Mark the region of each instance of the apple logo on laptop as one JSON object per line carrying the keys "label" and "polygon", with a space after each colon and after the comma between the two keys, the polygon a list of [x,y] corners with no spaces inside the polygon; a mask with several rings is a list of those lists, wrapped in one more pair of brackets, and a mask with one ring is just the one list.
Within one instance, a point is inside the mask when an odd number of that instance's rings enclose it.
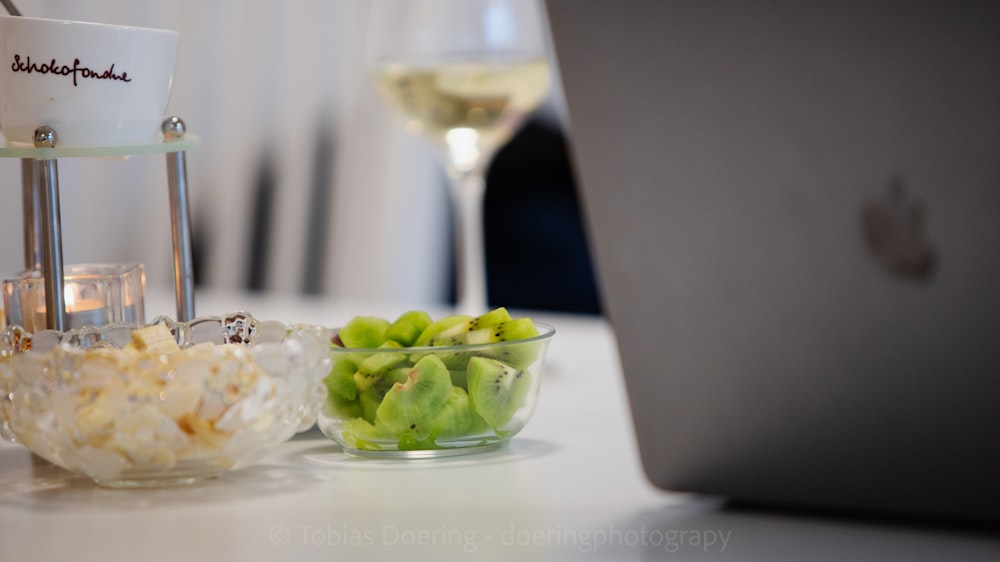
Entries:
{"label": "apple logo on laptop", "polygon": [[903,179],[896,176],[887,182],[885,193],[866,202],[862,209],[862,224],[864,239],[868,250],[894,277],[919,281],[931,280],[936,270],[937,258],[935,249],[926,236],[927,211],[925,203],[909,194]]}

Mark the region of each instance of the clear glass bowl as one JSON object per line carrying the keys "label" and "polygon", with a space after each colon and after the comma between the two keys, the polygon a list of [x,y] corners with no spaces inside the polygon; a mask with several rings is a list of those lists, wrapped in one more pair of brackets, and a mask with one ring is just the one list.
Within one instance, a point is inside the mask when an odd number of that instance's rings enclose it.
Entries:
{"label": "clear glass bowl", "polygon": [[[546,352],[555,331],[552,326],[535,322],[539,335],[528,339],[469,345],[364,349],[331,346],[333,366],[325,381],[328,388],[327,397],[319,414],[318,425],[321,431],[350,454],[373,457],[402,458],[431,458],[489,451],[503,446],[526,425],[535,410]],[[428,389],[433,385],[418,382],[430,378],[434,370],[438,376],[442,364],[447,370],[446,380],[451,379],[446,399],[436,390],[419,390],[418,385]],[[392,412],[387,412],[384,404],[393,400]],[[403,393],[426,395],[404,399]],[[398,399],[388,398],[394,391],[399,393]],[[434,395],[436,400],[425,398]]]}
{"label": "clear glass bowl", "polygon": [[120,324],[60,332],[46,330],[33,334],[11,325],[0,331],[0,433],[58,466],[89,476],[100,485],[112,487],[151,487],[192,483],[252,464],[271,448],[312,426],[327,393],[322,381],[331,368],[329,330],[314,326],[286,326],[279,322],[258,320],[246,312],[238,312],[216,317],[203,317],[184,324],[161,317],[146,326],[164,324],[179,348],[137,350],[131,342],[140,325]]}

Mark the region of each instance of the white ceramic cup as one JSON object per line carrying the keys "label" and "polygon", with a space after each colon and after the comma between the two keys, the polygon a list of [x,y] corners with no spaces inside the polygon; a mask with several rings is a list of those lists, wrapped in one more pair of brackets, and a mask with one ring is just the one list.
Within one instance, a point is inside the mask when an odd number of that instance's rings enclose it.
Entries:
{"label": "white ceramic cup", "polygon": [[159,142],[161,125],[170,96],[178,46],[178,32],[167,30],[29,17],[0,16],[0,129],[9,144],[33,144],[34,131],[45,124],[56,131],[57,146],[115,146]]}

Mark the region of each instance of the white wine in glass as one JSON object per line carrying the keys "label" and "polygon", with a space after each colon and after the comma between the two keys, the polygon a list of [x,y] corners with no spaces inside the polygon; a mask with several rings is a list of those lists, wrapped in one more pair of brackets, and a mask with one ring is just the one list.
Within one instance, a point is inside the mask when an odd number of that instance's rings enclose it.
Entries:
{"label": "white wine in glass", "polygon": [[547,97],[550,85],[550,71],[545,46],[545,30],[539,4],[533,0],[375,0],[370,22],[370,66],[378,91],[389,106],[404,116],[408,130],[429,140],[438,151],[450,178],[456,221],[458,312],[475,316],[488,307],[484,256],[482,204],[485,191],[484,174],[497,149],[509,140],[525,120]]}

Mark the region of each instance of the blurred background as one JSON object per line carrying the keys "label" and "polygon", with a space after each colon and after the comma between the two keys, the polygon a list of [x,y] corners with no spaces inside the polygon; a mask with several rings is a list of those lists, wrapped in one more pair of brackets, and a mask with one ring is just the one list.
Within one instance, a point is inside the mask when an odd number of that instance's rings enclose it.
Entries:
{"label": "blurred background", "polygon": [[[452,302],[454,289],[452,226],[444,172],[424,140],[406,134],[400,122],[380,102],[364,71],[365,0],[16,0],[23,15],[175,29],[180,32],[180,48],[168,115],[179,115],[203,143],[187,155],[195,250],[197,289],[263,291],[430,305]],[[549,101],[496,158],[487,178],[486,215],[487,265],[491,305],[598,314],[600,309],[568,155],[566,120],[557,75]],[[170,230],[164,157],[158,155],[116,160],[66,159],[59,160],[64,263],[144,262],[150,288],[172,285]],[[0,273],[6,278],[23,269],[19,160],[1,158]]]}

